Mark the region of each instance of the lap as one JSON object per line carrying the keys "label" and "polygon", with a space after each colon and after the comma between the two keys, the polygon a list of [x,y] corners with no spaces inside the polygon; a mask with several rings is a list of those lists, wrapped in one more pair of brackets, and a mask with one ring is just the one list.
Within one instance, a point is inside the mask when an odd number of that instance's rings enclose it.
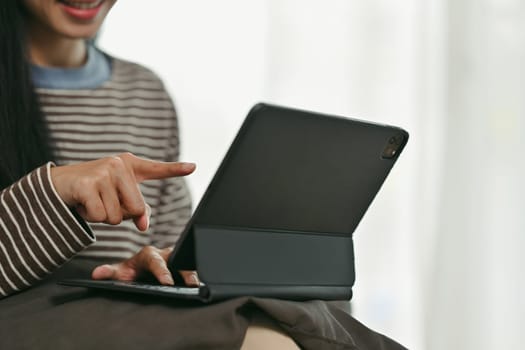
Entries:
{"label": "lap", "polygon": [[338,304],[319,301],[300,302],[244,297],[207,305],[191,302],[123,294],[93,292],[82,289],[65,288],[55,284],[53,279],[73,275],[77,277],[88,274],[93,265],[80,261],[73,261],[55,274],[53,278],[31,289],[0,301],[0,348],[11,349],[22,349],[45,348],[62,349],[125,348],[129,350],[138,349],[185,349],[189,348],[208,349],[239,349],[254,315],[263,315],[304,349],[404,349],[393,341],[368,329],[354,319]]}

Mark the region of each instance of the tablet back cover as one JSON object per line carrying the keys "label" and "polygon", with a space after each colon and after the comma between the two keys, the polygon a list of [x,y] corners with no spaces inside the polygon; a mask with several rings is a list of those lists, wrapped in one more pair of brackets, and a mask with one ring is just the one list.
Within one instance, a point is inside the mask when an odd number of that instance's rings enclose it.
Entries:
{"label": "tablet back cover", "polygon": [[[399,128],[343,118],[334,117],[297,110],[259,104],[251,111],[226,157],[209,187],[193,219],[196,224],[224,226],[341,234],[352,234],[384,181],[409,135]],[[383,154],[393,136],[397,137],[402,144],[393,158],[384,158]]]}
{"label": "tablet back cover", "polygon": [[[174,265],[184,268],[193,268],[194,250],[197,251],[198,271],[204,281],[213,284],[230,283],[314,285],[335,286],[352,286],[355,278],[354,273],[352,234],[380,188],[408,139],[408,134],[400,128],[258,103],[250,112],[201,201],[188,227],[182,246],[177,249]],[[270,246],[290,235],[296,235],[297,245],[287,253],[278,248],[279,256],[274,255]],[[255,240],[260,240],[257,246],[265,249],[250,255],[257,247],[253,247]],[[212,238],[209,232],[215,232],[219,237]],[[331,238],[321,240],[312,236]],[[318,251],[313,259],[312,251]],[[293,259],[295,263],[285,264]]]}

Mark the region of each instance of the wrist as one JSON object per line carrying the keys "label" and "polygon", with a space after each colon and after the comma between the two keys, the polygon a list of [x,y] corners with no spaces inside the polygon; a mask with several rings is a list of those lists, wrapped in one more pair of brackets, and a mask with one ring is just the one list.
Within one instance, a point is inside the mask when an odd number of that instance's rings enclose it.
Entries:
{"label": "wrist", "polygon": [[61,200],[67,205],[71,208],[75,204],[73,200],[66,189],[67,185],[64,179],[64,171],[65,166],[57,166],[51,163],[50,172],[51,184]]}

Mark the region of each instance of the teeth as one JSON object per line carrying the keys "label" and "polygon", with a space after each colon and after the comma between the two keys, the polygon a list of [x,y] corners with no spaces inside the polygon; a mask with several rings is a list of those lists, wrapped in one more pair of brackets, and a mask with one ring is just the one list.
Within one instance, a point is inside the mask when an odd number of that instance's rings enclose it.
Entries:
{"label": "teeth", "polygon": [[61,1],[69,6],[74,7],[80,9],[90,9],[98,7],[104,0],[101,0],[94,2],[87,3],[83,2],[78,2],[67,0],[61,0]]}

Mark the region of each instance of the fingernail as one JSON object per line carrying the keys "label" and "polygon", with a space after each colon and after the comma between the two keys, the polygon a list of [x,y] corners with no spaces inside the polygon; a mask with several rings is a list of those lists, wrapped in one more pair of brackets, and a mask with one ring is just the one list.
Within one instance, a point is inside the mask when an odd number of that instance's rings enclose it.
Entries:
{"label": "fingernail", "polygon": [[144,231],[148,230],[150,225],[150,216],[148,215],[146,215],[146,229]]}
{"label": "fingernail", "polygon": [[151,208],[147,203],[146,206],[145,216],[146,222],[146,229],[143,231],[147,231],[148,230],[150,225],[151,212]]}
{"label": "fingernail", "polygon": [[173,279],[170,274],[166,274],[161,277],[161,283],[167,285],[174,285],[174,283]]}
{"label": "fingernail", "polygon": [[196,164],[195,163],[187,162],[184,162],[180,163],[182,170],[186,171],[190,171],[195,169],[196,168]]}
{"label": "fingernail", "polygon": [[198,274],[192,274],[191,277],[192,281],[197,285],[201,284],[200,283],[199,279],[197,275]]}

